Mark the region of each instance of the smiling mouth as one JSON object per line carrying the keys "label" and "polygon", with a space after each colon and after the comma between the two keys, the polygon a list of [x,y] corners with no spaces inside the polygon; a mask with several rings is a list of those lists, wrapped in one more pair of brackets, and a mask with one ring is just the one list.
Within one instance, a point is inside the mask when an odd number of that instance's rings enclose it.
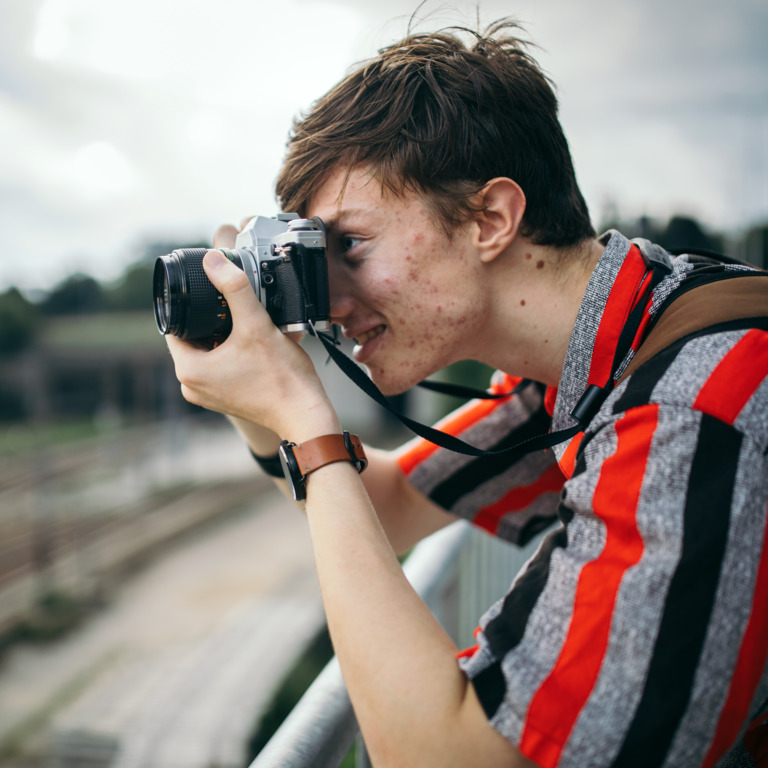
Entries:
{"label": "smiling mouth", "polygon": [[385,330],[386,326],[382,324],[378,326],[355,337],[355,341],[357,345],[362,346],[372,339],[381,334]]}

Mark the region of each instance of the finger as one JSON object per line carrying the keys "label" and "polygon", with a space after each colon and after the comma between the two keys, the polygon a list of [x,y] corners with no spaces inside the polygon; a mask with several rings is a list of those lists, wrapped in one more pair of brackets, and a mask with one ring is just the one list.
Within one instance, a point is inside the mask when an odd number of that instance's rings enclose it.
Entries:
{"label": "finger", "polygon": [[238,231],[233,225],[229,224],[220,226],[214,234],[213,243],[214,248],[234,248]]}
{"label": "finger", "polygon": [[224,295],[231,312],[234,328],[251,313],[259,317],[259,322],[270,321],[268,316],[258,300],[252,286],[243,270],[238,268],[219,251],[211,250],[206,253],[203,263],[206,274],[213,285]]}

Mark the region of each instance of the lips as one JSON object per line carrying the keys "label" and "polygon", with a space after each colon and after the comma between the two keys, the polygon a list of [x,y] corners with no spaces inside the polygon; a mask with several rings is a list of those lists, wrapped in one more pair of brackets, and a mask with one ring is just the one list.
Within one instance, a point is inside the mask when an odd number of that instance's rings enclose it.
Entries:
{"label": "lips", "polygon": [[358,345],[361,346],[365,345],[369,340],[381,334],[384,330],[386,326],[382,324],[370,330],[360,333],[355,336],[355,340]]}
{"label": "lips", "polygon": [[354,357],[360,363],[365,363],[373,353],[378,344],[377,339],[380,339],[386,328],[386,324],[381,324],[373,328],[355,335],[355,340],[357,345],[354,351]]}

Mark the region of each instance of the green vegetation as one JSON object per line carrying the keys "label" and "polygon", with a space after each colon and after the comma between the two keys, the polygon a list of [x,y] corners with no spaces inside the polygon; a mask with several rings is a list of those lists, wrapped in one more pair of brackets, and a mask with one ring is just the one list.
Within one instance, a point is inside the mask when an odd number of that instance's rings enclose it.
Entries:
{"label": "green vegetation", "polygon": [[32,429],[27,423],[4,426],[0,431],[0,458],[21,455],[28,452],[38,450],[42,446],[51,447],[74,444],[86,439],[95,437],[100,433],[97,426],[91,419],[78,419],[80,420],[54,423],[48,423]]}

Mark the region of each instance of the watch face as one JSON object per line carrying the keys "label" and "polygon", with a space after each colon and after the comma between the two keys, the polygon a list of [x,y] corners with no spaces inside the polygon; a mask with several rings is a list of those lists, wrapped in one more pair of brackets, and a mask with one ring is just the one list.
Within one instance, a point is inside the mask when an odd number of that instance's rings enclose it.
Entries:
{"label": "watch face", "polygon": [[295,457],[293,449],[295,444],[283,441],[280,446],[278,451],[281,464],[285,478],[291,491],[292,496],[294,500],[299,501],[306,499],[306,478],[302,474]]}

